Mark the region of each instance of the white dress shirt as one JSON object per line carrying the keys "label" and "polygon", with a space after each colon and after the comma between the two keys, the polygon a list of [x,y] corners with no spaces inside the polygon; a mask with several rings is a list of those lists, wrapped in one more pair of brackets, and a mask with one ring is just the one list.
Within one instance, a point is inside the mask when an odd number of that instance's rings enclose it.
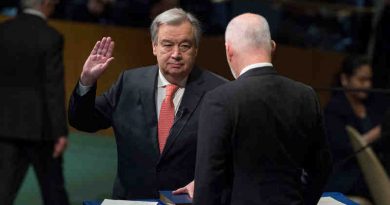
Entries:
{"label": "white dress shirt", "polygon": [[24,13],[33,15],[38,16],[45,20],[48,18],[40,11],[35,9],[27,8],[29,9],[24,9],[23,12]]}
{"label": "white dress shirt", "polygon": [[[170,84],[165,78],[159,69],[159,74],[158,78],[157,87],[156,104],[157,118],[159,118],[160,111],[162,103],[165,97],[165,87]],[[185,89],[185,85],[187,81],[187,78],[186,78],[180,82],[178,86],[179,86],[178,90],[175,92],[173,100],[174,105],[175,109],[175,114],[176,114],[180,105]]]}
{"label": "white dress shirt", "polygon": [[272,63],[264,62],[260,63],[251,64],[247,66],[241,71],[239,76],[240,76],[246,72],[252,69],[261,67],[265,67],[269,66],[273,67]]}

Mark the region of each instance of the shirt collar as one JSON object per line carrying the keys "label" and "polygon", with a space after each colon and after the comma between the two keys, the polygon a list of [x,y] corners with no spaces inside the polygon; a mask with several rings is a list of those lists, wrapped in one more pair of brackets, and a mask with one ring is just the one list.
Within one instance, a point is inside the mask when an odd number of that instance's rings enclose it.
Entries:
{"label": "shirt collar", "polygon": [[251,64],[247,66],[240,72],[240,76],[246,72],[252,69],[260,67],[266,67],[270,66],[273,67],[272,63],[266,62],[263,62],[259,63]]}
{"label": "shirt collar", "polygon": [[48,18],[40,11],[35,9],[29,8],[28,9],[24,9],[23,12],[24,13],[34,15],[39,17],[45,20]]}
{"label": "shirt collar", "polygon": [[[170,82],[166,80],[166,79],[163,75],[160,69],[159,70],[158,83],[158,87],[165,87],[167,85],[171,84]],[[185,85],[187,81],[188,77],[187,77],[181,81],[178,86],[181,88],[185,87]]]}

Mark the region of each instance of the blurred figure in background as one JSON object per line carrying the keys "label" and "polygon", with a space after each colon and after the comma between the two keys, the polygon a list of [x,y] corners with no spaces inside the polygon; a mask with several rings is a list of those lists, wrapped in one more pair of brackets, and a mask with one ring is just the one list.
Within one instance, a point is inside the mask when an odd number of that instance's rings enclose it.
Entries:
{"label": "blurred figure in background", "polygon": [[57,0],[21,0],[23,12],[15,18],[0,24],[0,60],[2,64],[0,71],[0,90],[2,97],[0,104],[0,204],[5,205],[12,205],[18,191],[31,163],[38,179],[43,199],[44,205],[68,205],[68,198],[65,189],[62,168],[62,154],[66,148],[68,131],[65,114],[65,107],[64,72],[62,56],[63,46],[63,37],[46,23],[46,19],[54,10]]}
{"label": "blurred figure in background", "polygon": [[19,4],[19,0],[2,0],[0,3],[0,13],[1,15],[10,16],[15,16],[17,13],[18,8]]}
{"label": "blurred figure in background", "polygon": [[65,18],[67,19],[85,22],[108,24],[112,22],[110,15],[110,6],[108,0],[72,0],[63,5],[65,8]]}
{"label": "blurred figure in background", "polygon": [[373,62],[373,82],[375,87],[382,88],[390,88],[390,26],[389,28],[390,20],[390,0],[384,0],[384,4],[383,7],[382,12],[378,21],[375,33],[375,38],[374,51],[372,56]]}
{"label": "blurred figure in background", "polygon": [[[360,132],[367,143],[372,144],[375,151],[380,157],[383,150],[381,140],[381,124],[387,105],[387,101],[383,96],[363,91],[335,91],[324,111],[326,129],[329,139],[335,163],[334,171],[329,181],[326,191],[334,191],[343,193],[349,195],[360,196],[369,199],[371,198],[368,189],[354,155],[355,155],[345,128],[348,125],[352,126]],[[360,56],[350,56],[344,59],[342,66],[342,70],[338,79],[338,85],[346,89],[370,89],[372,86],[372,69],[367,58]]]}

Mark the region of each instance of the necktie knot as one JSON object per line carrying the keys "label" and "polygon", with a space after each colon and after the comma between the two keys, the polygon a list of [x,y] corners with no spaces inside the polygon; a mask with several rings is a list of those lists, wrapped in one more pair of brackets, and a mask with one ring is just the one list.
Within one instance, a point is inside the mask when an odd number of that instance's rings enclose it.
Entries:
{"label": "necktie knot", "polygon": [[170,84],[166,86],[166,97],[174,95],[176,91],[177,91],[179,87],[178,86],[173,84]]}

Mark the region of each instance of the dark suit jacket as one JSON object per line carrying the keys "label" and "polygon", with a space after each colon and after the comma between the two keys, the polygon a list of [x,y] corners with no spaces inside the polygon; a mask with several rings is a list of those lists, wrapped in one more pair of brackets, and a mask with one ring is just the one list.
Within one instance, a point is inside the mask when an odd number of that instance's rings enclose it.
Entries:
{"label": "dark suit jacket", "polygon": [[194,205],[215,205],[219,204],[226,188],[230,188],[230,204],[239,205],[249,204],[274,205],[284,204],[288,205],[303,204],[314,205],[319,200],[331,166],[329,152],[323,129],[321,112],[315,92],[309,87],[281,76],[271,67],[254,68],[245,73],[236,80],[221,86],[210,92],[206,95],[202,105],[199,121],[197,162],[195,181],[195,192]]}
{"label": "dark suit jacket", "polygon": [[8,20],[0,25],[0,60],[2,65],[0,68],[0,91],[2,98],[0,101],[0,137],[12,139],[45,140],[53,140],[62,135],[67,135],[67,127],[65,111],[64,71],[62,58],[63,38],[57,31],[52,28],[40,17],[28,14],[21,14],[14,19]]}
{"label": "dark suit jacket", "polygon": [[117,178],[114,188],[113,198],[135,199],[140,198],[156,198],[158,190],[172,190],[182,187],[193,180],[194,176],[199,105],[205,93],[223,83],[225,80],[209,72],[194,68],[188,79],[183,97],[168,138],[163,152],[160,156],[158,145],[157,136],[156,93],[158,70],[157,65],[136,69],[128,70],[121,74],[117,82],[106,92],[101,96],[95,98],[96,86],[84,96],[80,96],[74,91],[70,101],[69,118],[71,125],[80,130],[92,132],[112,126],[114,130],[117,143],[118,159],[118,167]]}

